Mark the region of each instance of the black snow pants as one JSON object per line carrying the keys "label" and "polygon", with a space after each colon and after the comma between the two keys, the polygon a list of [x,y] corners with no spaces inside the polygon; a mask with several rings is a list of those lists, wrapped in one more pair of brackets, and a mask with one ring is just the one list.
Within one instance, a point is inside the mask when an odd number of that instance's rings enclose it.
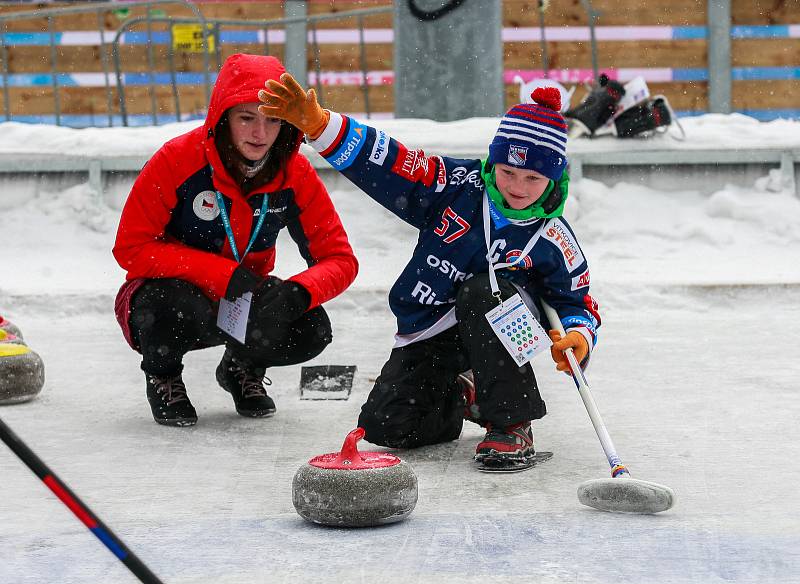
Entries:
{"label": "black snow pants", "polygon": [[[482,423],[500,427],[541,418],[546,414],[546,407],[540,396],[534,373],[529,364],[518,367],[489,326],[485,314],[499,304],[492,295],[488,275],[484,274],[468,279],[459,290],[455,307],[458,324],[431,338],[393,349],[361,411],[358,423],[366,432],[365,439],[374,444],[398,448],[411,448],[458,439],[462,429],[464,404],[456,376],[461,372],[472,368],[476,387],[476,399]],[[506,299],[518,292],[508,280],[498,279],[502,298]]]}
{"label": "black snow pants", "polygon": [[[261,373],[268,367],[290,365],[305,362],[320,354],[332,340],[330,320],[322,307],[316,307],[287,325],[280,325],[272,320],[258,322],[250,319],[244,344],[233,339],[216,326],[218,303],[212,302],[194,285],[181,279],[152,279],[143,284],[132,299],[130,319],[131,337],[143,358],[141,367],[146,373],[162,377],[169,377],[181,373],[183,356],[189,351],[226,344],[226,356],[232,357],[255,373]],[[276,278],[271,278],[262,285],[271,286],[281,282]],[[257,313],[256,299],[251,309],[251,316]]]}

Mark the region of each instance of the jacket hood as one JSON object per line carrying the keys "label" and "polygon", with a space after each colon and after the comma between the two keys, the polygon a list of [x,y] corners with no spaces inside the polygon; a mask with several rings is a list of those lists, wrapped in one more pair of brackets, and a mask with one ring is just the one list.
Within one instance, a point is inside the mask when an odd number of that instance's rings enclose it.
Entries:
{"label": "jacket hood", "polygon": [[[216,176],[225,182],[232,181],[223,166],[215,145],[214,130],[225,111],[239,104],[258,102],[258,92],[263,89],[268,79],[279,80],[280,75],[285,72],[284,66],[276,57],[238,53],[227,58],[220,70],[211,95],[208,111],[204,125],[204,146],[207,156]],[[298,132],[292,157],[297,156],[303,137],[302,132]],[[281,171],[269,185],[278,184],[285,178],[285,172]]]}
{"label": "jacket hood", "polygon": [[263,89],[265,82],[270,79],[278,80],[281,74],[285,73],[285,68],[277,58],[270,56],[243,54],[231,55],[225,62],[220,70],[212,92],[205,124],[207,130],[213,130],[224,112],[228,109],[239,104],[259,101],[258,92]]}

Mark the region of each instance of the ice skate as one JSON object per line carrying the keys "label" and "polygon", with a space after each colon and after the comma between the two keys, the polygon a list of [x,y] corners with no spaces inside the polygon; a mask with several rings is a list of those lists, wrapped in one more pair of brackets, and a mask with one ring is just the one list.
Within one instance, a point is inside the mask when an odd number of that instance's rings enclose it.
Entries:
{"label": "ice skate", "polygon": [[635,106],[621,113],[614,121],[616,135],[621,138],[628,138],[637,136],[645,137],[666,131],[673,121],[672,114],[665,98],[658,96],[654,100],[645,102]]}
{"label": "ice skate", "polygon": [[590,92],[579,105],[565,112],[564,117],[568,120],[569,130],[569,139],[583,135],[593,135],[595,131],[606,123],[615,113],[617,104],[625,93],[624,87],[617,81],[610,79],[603,73],[599,80],[599,85]]}

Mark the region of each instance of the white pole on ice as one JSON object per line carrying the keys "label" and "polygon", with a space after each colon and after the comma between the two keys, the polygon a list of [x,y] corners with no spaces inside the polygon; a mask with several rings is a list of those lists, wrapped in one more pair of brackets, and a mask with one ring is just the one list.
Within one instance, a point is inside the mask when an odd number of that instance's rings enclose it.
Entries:
{"label": "white pole on ice", "polygon": [[[611,469],[612,479],[597,479],[584,482],[578,487],[578,497],[581,503],[601,510],[632,513],[654,513],[666,510],[672,507],[675,501],[674,492],[667,486],[632,478],[628,470],[619,457],[593,398],[587,381],[570,347],[565,352],[575,384],[599,439]],[[566,333],[557,312],[542,299],[541,303],[552,328],[558,331],[564,337]]]}

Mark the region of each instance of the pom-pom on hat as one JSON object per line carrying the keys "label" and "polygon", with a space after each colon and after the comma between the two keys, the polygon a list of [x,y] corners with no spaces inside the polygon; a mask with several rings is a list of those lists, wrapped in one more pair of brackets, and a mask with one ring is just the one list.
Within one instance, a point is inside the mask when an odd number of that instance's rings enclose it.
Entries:
{"label": "pom-pom on hat", "polygon": [[537,171],[551,180],[558,181],[567,165],[566,147],[567,143],[567,125],[560,112],[560,92],[554,87],[536,88],[531,97],[535,103],[514,105],[503,117],[493,140],[489,146],[488,167],[500,163],[514,167]]}

